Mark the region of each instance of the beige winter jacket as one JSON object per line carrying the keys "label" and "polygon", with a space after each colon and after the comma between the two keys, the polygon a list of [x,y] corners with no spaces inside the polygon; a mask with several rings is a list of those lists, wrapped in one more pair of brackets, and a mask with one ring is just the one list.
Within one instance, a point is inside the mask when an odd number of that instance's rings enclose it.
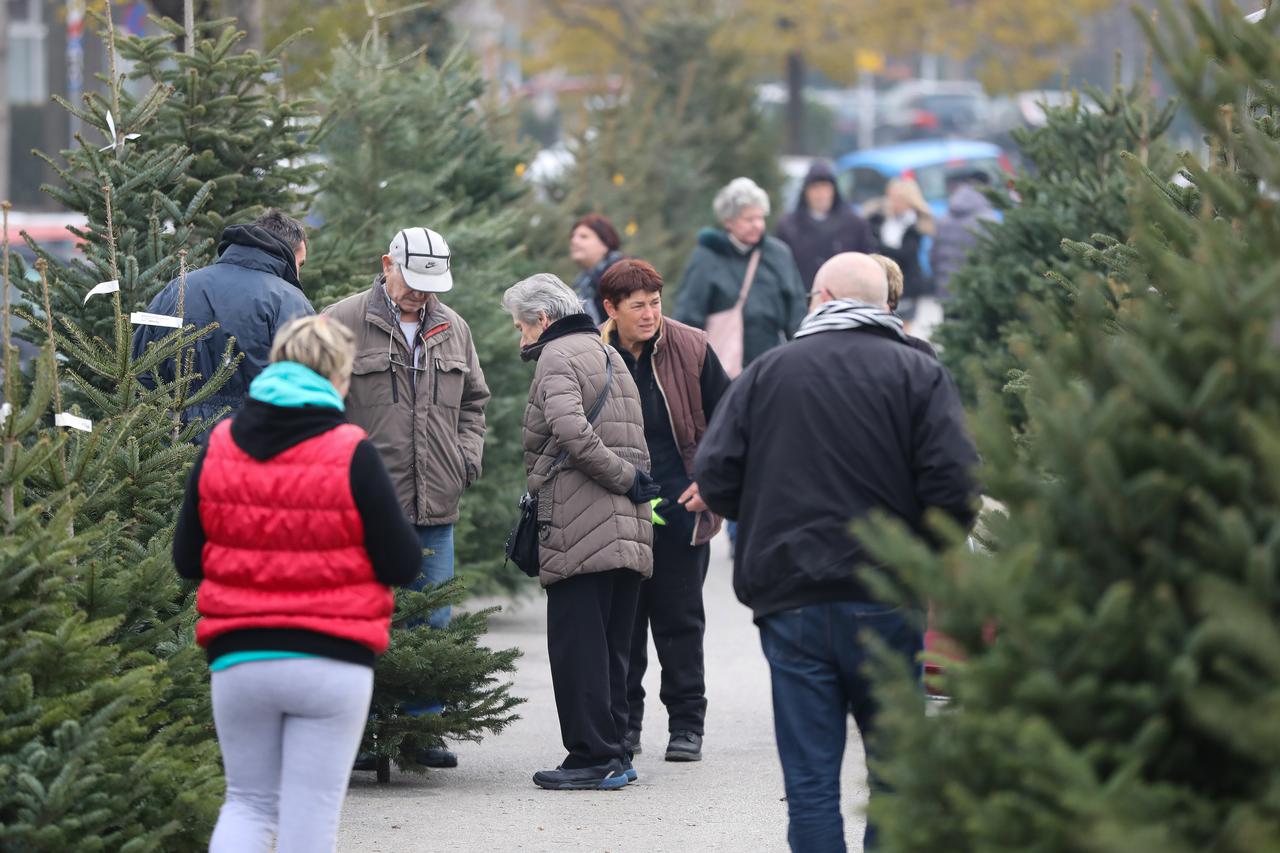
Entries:
{"label": "beige winter jacket", "polygon": [[[538,360],[524,419],[524,444],[529,493],[538,495],[540,523],[540,580],[544,587],[574,575],[621,569],[635,570],[646,578],[652,574],[652,541],[651,508],[646,504],[635,505],[626,495],[633,483],[637,466],[648,472],[649,462],[638,390],[622,358],[612,347],[603,346],[587,315],[575,315],[552,325],[539,342],[525,349],[524,358]],[[587,423],[587,414],[606,385],[606,357],[612,360],[613,376],[608,398],[593,426]],[[569,455],[548,481],[548,473],[561,450]]]}
{"label": "beige winter jacket", "polygon": [[485,432],[484,411],[490,397],[466,321],[438,300],[432,299],[421,327],[421,370],[409,371],[409,348],[404,334],[392,315],[379,282],[371,288],[326,308],[323,313],[345,324],[356,337],[356,357],[345,409],[349,420],[366,431],[377,448],[394,483],[407,517],[416,525],[452,524],[459,518],[459,503],[464,490],[480,476]]}

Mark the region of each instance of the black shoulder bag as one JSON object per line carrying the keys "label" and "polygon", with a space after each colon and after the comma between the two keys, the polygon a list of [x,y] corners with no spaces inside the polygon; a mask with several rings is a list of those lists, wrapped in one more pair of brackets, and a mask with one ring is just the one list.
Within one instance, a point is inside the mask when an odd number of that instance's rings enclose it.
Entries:
{"label": "black shoulder bag", "polygon": [[[512,562],[524,573],[530,577],[538,577],[540,569],[539,542],[540,526],[538,518],[538,495],[527,493],[519,501],[520,514],[517,522],[508,536],[505,547],[506,562]],[[594,425],[609,395],[613,374],[612,360],[606,347],[606,384],[600,395],[587,414],[588,423]],[[544,486],[550,481],[567,458],[567,452],[562,451],[554,460],[544,481]]]}

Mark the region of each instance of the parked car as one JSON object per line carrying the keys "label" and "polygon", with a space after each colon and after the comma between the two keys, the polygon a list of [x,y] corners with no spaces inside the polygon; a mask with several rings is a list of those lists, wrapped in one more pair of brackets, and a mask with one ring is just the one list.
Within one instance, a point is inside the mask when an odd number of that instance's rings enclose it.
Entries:
{"label": "parked car", "polygon": [[879,103],[876,136],[878,142],[889,144],[919,139],[980,136],[986,133],[992,118],[992,102],[981,84],[975,81],[941,81],[913,80],[899,84],[884,94]]}
{"label": "parked car", "polygon": [[957,171],[984,171],[991,177],[993,186],[1005,185],[1014,171],[1009,158],[999,146],[982,141],[952,139],[948,140],[925,140],[853,152],[836,160],[836,170],[844,197],[857,207],[884,194],[888,181],[896,177],[906,177],[915,179],[936,216],[945,214],[947,198],[947,174]]}
{"label": "parked car", "polygon": [[[13,211],[9,216],[7,235],[12,255],[21,260],[28,281],[38,281],[35,265],[36,256],[23,239],[24,231],[45,250],[60,260],[69,260],[79,251],[82,239],[67,229],[71,227],[85,228],[88,222],[83,215],[71,213],[32,213]],[[22,331],[27,325],[26,321],[11,312],[9,319],[9,327],[19,354],[19,366],[25,369],[37,352],[37,348],[20,337]],[[10,275],[9,296],[11,306],[20,304],[23,296],[17,285],[17,263],[12,263]]]}

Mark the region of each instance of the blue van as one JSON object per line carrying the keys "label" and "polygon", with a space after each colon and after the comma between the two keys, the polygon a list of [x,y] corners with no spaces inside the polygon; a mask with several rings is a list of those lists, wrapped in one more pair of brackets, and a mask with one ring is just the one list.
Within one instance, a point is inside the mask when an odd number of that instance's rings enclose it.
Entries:
{"label": "blue van", "polygon": [[991,176],[993,186],[1005,185],[1013,171],[1011,161],[999,146],[983,141],[951,139],[917,141],[854,152],[837,159],[835,167],[843,197],[857,208],[869,200],[883,196],[889,180],[896,177],[912,178],[916,181],[935,215],[940,217],[946,213],[946,176],[955,171],[983,170]]}

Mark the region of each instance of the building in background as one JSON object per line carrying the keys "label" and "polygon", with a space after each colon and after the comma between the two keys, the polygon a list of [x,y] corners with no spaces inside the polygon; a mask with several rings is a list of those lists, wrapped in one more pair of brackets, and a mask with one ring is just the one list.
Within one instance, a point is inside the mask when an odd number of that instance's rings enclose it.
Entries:
{"label": "building in background", "polygon": [[[72,145],[78,122],[51,98],[58,94],[78,104],[85,89],[101,86],[97,76],[107,70],[105,49],[85,11],[86,0],[4,0],[5,59],[0,95],[7,107],[0,106],[0,196],[9,198],[19,210],[48,210],[57,205],[38,188],[53,177],[51,170],[31,153],[34,148],[55,154]],[[123,2],[113,0],[112,11],[119,32],[133,34],[156,31],[148,16],[154,10],[142,0]]]}

